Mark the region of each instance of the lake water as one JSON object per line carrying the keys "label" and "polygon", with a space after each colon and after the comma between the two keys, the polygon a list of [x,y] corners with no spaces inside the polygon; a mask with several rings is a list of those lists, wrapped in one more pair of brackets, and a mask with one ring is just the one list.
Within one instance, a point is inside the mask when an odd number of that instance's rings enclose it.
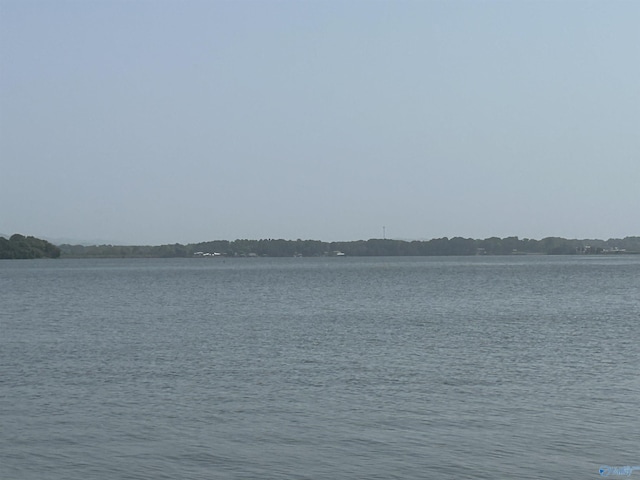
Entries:
{"label": "lake water", "polygon": [[0,261],[0,478],[37,480],[190,479],[597,479],[600,465],[640,466],[640,255],[600,257],[537,257],[195,259]]}

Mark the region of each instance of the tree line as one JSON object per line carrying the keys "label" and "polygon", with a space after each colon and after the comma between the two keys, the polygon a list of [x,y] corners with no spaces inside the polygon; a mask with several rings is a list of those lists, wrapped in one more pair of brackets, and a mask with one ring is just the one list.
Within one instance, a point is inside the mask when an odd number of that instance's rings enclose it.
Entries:
{"label": "tree line", "polygon": [[313,257],[338,255],[338,252],[350,256],[444,256],[467,255],[516,255],[537,254],[556,255],[640,253],[640,237],[627,237],[623,239],[593,240],[566,239],[558,237],[549,237],[539,240],[513,237],[502,238],[494,237],[483,239],[475,239],[458,237],[433,239],[425,241],[410,241],[387,239],[375,239],[341,242],[326,242],[315,240],[306,240],[262,239],[258,240],[240,239],[232,241],[218,240],[184,245],[176,243],[156,246],[78,245],[60,245],[61,254],[66,257],[124,258],[160,258],[206,256],[217,254],[228,257],[290,257],[294,256]]}
{"label": "tree line", "polygon": [[20,234],[14,234],[8,239],[0,236],[0,259],[25,259],[48,258],[58,258],[61,254],[61,249],[47,241],[31,236],[24,236]]}

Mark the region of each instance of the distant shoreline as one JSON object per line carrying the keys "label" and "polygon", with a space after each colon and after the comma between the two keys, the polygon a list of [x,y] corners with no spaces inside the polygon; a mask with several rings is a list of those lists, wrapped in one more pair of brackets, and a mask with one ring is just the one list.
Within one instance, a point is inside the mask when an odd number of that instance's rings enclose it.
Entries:
{"label": "distant shoreline", "polygon": [[548,237],[539,240],[515,237],[476,239],[457,237],[449,238],[445,237],[423,241],[412,241],[388,239],[375,239],[340,242],[325,242],[317,240],[300,240],[268,239],[254,240],[240,239],[232,241],[218,240],[183,245],[178,243],[153,246],[149,245],[55,245],[37,238],[14,234],[8,239],[0,236],[0,259],[61,258],[224,258],[265,257],[400,256],[464,256],[505,255],[626,255],[640,254],[640,236],[606,240],[590,239],[583,240]]}
{"label": "distant shoreline", "polygon": [[154,246],[96,245],[91,246],[73,245],[59,245],[62,257],[69,258],[188,258],[295,257],[368,256],[460,256],[505,255],[617,255],[640,254],[640,235],[621,239],[600,240],[596,239],[581,240],[556,237],[549,237],[539,240],[515,237],[476,239],[458,237],[448,238],[447,237],[423,241],[413,241],[386,239],[375,239],[340,242],[325,242],[317,240],[297,240],[269,239],[253,240],[241,239],[232,241],[219,240],[189,244],[167,244]]}

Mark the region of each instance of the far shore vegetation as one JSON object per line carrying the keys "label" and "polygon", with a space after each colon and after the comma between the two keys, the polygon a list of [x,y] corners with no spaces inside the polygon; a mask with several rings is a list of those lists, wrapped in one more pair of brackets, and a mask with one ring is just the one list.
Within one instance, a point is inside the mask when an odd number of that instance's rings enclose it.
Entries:
{"label": "far shore vegetation", "polygon": [[599,240],[595,239],[583,240],[549,237],[539,240],[515,237],[476,239],[456,237],[435,239],[423,241],[411,241],[388,239],[375,239],[339,242],[325,242],[317,240],[301,240],[267,239],[255,240],[241,239],[232,241],[219,240],[183,245],[178,243],[154,246],[97,245],[92,246],[63,244],[57,246],[35,237],[14,234],[8,239],[0,236],[0,259],[65,258],[160,258],[273,257],[370,256],[460,256],[483,255],[607,255],[640,254],[640,237],[636,236],[619,239]]}
{"label": "far shore vegetation", "polygon": [[8,240],[0,235],[0,259],[24,259],[47,258],[58,258],[61,254],[61,249],[47,241],[30,236],[25,236],[18,234],[14,234]]}

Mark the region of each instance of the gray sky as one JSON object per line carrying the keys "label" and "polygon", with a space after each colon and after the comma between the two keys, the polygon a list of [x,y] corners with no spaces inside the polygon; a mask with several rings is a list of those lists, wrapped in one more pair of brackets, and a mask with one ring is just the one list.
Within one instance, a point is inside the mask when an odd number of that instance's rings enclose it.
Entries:
{"label": "gray sky", "polygon": [[606,238],[640,234],[640,7],[639,1],[280,1],[48,1],[0,0],[0,232],[60,238],[93,239],[133,244],[187,243],[217,239],[264,238],[351,240],[381,237],[383,225],[388,238],[417,239],[459,236],[481,238],[492,236]]}

